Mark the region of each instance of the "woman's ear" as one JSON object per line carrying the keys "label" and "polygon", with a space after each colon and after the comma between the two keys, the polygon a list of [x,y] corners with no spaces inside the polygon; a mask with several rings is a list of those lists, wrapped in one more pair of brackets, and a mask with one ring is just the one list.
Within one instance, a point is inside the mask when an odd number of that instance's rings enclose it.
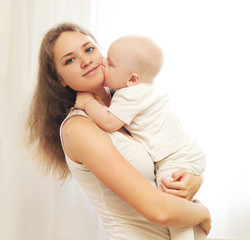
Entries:
{"label": "woman's ear", "polygon": [[64,87],[66,87],[68,85],[62,80],[61,79],[60,84]]}
{"label": "woman's ear", "polygon": [[58,80],[61,85],[61,86],[66,87],[67,85],[62,78],[58,75],[57,78],[58,76]]}
{"label": "woman's ear", "polygon": [[140,76],[136,73],[132,73],[128,81],[127,82],[127,87],[133,86],[139,84]]}

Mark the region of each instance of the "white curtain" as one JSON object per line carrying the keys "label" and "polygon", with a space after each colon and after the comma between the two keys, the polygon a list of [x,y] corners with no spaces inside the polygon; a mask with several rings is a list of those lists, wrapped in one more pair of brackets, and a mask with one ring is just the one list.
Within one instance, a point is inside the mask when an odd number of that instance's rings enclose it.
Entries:
{"label": "white curtain", "polygon": [[34,165],[22,146],[21,131],[36,78],[38,52],[42,37],[48,29],[63,21],[71,21],[90,28],[90,14],[92,1],[60,0],[19,0],[5,1],[1,0],[0,9],[1,24],[0,29],[1,36],[0,99],[1,106],[0,129],[0,199],[1,218],[0,229],[0,239],[7,240],[81,240],[85,239],[94,240],[104,240],[105,238],[100,222],[92,206],[88,201],[83,191],[74,180],[68,180],[61,188],[58,183],[52,181],[51,176],[43,177]]}
{"label": "white curtain", "polygon": [[106,51],[112,40],[121,35],[139,33],[153,38],[163,48],[165,56],[165,64],[158,81],[159,90],[169,93],[172,106],[187,130],[199,143],[207,154],[207,166],[204,183],[198,196],[210,209],[213,219],[213,227],[210,239],[250,239],[250,185],[249,168],[250,156],[249,152],[250,120],[249,108],[250,98],[249,90],[250,70],[250,6],[248,0],[216,0],[204,1],[198,0],[184,1],[156,0],[152,1],[126,0],[16,0],[10,1],[0,0],[0,57],[0,202],[0,239],[7,240],[76,240],[80,239],[101,240],[105,238],[102,228],[94,210],[77,183],[70,179],[62,188],[49,177],[42,177],[21,145],[21,130],[26,112],[26,108],[31,97],[36,77],[38,50],[44,33],[54,25],[63,21],[71,21],[90,28]]}

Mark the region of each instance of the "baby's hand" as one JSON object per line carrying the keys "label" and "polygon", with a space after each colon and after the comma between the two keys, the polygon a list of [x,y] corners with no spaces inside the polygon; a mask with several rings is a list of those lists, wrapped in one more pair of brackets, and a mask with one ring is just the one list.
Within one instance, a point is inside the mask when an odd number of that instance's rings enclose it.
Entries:
{"label": "baby's hand", "polygon": [[85,108],[85,106],[87,103],[88,102],[93,99],[94,99],[94,97],[92,93],[88,92],[77,92],[76,100],[75,103],[74,107],[79,109],[84,110]]}

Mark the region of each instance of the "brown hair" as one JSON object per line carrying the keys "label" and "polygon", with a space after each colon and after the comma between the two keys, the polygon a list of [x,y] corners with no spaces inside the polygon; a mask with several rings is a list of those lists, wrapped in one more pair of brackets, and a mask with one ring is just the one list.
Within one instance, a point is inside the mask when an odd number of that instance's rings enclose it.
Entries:
{"label": "brown hair", "polygon": [[59,77],[56,71],[54,63],[54,46],[57,39],[63,32],[70,31],[79,32],[92,38],[96,42],[95,38],[92,35],[87,29],[84,29],[75,24],[67,23],[62,23],[54,28],[50,29],[44,37],[40,48],[38,76],[37,83],[31,104],[28,117],[26,123],[26,142],[29,147],[34,147],[34,158],[42,169],[43,173],[48,174],[51,170],[54,178],[61,180],[65,180],[69,173],[64,154],[61,144],[59,132],[60,126],[62,122],[75,102],[76,92],[67,86],[68,87],[63,87],[60,83]]}

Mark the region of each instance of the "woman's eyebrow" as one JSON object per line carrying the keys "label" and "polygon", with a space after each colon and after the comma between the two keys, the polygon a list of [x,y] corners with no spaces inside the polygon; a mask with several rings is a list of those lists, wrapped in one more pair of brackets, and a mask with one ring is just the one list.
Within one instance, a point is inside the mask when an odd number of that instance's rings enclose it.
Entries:
{"label": "woman's eyebrow", "polygon": [[[75,52],[70,52],[64,55],[63,56],[60,60],[60,63],[63,59],[64,58],[73,54]],[[85,42],[81,47],[82,48],[86,47],[90,42],[91,44],[91,41],[87,41],[89,42]]]}

